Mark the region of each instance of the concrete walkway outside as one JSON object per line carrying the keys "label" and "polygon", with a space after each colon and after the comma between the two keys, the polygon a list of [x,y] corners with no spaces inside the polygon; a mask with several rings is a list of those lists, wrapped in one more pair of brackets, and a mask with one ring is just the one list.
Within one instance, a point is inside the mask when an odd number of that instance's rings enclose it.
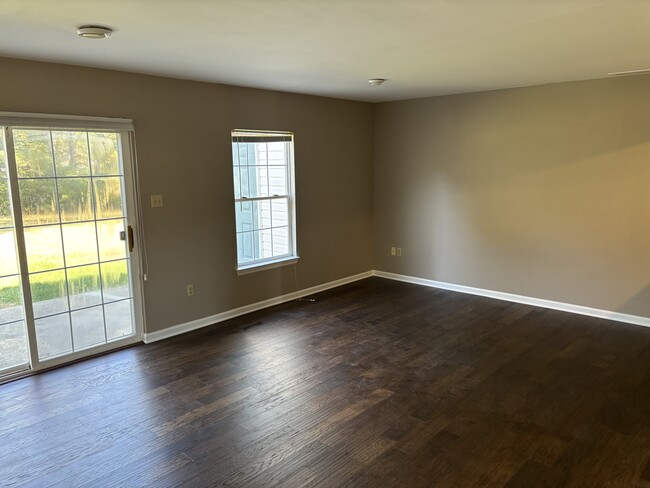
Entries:
{"label": "concrete walkway outside", "polygon": [[[104,301],[108,302],[101,306],[102,298],[100,293],[96,291],[70,296],[72,308],[89,307],[67,313],[67,298],[60,298],[34,303],[34,312],[37,317],[52,316],[36,320],[36,330],[40,360],[76,351],[133,334],[131,314],[132,299],[123,300],[129,296],[128,285],[104,290]],[[0,327],[0,371],[28,362],[27,345],[24,321],[6,324],[6,322],[23,319],[23,308],[14,306],[0,310]]]}

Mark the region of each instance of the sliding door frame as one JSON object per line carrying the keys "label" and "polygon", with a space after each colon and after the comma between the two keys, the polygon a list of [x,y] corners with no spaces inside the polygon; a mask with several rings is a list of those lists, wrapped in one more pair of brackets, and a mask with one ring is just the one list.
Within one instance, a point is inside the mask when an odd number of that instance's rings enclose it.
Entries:
{"label": "sliding door frame", "polygon": [[[131,120],[123,119],[0,112],[0,126],[4,129],[14,229],[20,271],[28,346],[29,366],[26,370],[21,366],[0,373],[0,381],[29,372],[35,372],[119,348],[142,341],[145,328],[143,281],[146,280],[143,231],[140,217],[141,213],[133,126]],[[119,135],[119,156],[124,175],[125,224],[125,236],[129,235],[128,229],[132,229],[133,239],[133,250],[127,249],[130,264],[129,277],[132,296],[131,318],[134,329],[133,335],[44,360],[39,359],[36,331],[25,241],[23,217],[19,189],[13,130],[18,129],[68,130],[114,132]]]}
{"label": "sliding door frame", "polygon": [[19,192],[19,187],[12,129],[10,126],[4,126],[4,133],[5,148],[8,168],[9,186],[12,207],[11,211],[14,224],[14,233],[18,258],[25,324],[27,334],[29,369],[34,370],[40,369],[41,365],[38,356],[31,289],[29,282],[23,220]]}

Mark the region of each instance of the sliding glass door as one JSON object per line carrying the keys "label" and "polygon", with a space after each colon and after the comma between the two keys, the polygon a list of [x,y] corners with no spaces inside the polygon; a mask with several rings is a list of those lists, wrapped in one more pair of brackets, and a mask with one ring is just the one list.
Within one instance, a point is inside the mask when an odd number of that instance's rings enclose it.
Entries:
{"label": "sliding glass door", "polygon": [[28,367],[37,368],[70,360],[138,340],[141,328],[139,296],[139,263],[134,242],[134,195],[130,151],[125,151],[129,134],[113,130],[5,126],[3,135],[1,171],[5,182],[0,194],[0,250],[3,258],[0,270],[0,375]]}

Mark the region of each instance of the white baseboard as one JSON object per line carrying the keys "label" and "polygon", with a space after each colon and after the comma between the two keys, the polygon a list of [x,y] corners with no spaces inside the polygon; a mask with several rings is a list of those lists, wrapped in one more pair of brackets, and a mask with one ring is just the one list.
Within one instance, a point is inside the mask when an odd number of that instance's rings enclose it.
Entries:
{"label": "white baseboard", "polygon": [[204,327],[216,324],[223,321],[266,308],[373,276],[436,288],[540,307],[626,323],[650,328],[650,318],[553,301],[455,284],[398,274],[376,270],[372,270],[280,296],[174,326],[158,331],[144,334],[143,339],[144,343],[151,343]]}
{"label": "white baseboard", "polygon": [[650,327],[650,318],[576,305],[536,298],[454,284],[381,271],[374,270],[373,275],[379,277],[442,289],[518,303],[594,317],[632,324],[646,327]]}
{"label": "white baseboard", "polygon": [[255,303],[206,317],[173,326],[162,330],[144,334],[143,341],[146,343],[151,343],[214,324],[249,313],[276,305],[299,298],[310,295],[369,277],[373,275],[373,271],[365,272],[294,292]]}

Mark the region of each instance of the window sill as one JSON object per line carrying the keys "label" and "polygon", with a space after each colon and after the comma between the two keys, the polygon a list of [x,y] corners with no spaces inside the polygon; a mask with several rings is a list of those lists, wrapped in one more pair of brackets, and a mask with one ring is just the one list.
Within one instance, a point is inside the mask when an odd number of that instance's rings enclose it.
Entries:
{"label": "window sill", "polygon": [[299,260],[299,256],[288,256],[276,260],[260,263],[249,265],[243,265],[238,267],[237,270],[238,275],[242,275],[279,267],[285,266],[297,263]]}

